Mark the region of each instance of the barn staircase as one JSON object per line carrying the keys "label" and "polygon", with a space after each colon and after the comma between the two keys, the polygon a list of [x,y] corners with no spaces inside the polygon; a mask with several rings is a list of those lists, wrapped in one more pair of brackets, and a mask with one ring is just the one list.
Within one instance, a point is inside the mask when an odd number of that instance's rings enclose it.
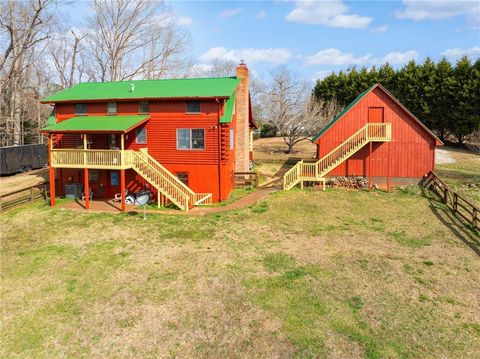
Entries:
{"label": "barn staircase", "polygon": [[286,172],[283,178],[283,189],[288,190],[300,183],[302,187],[304,181],[318,182],[322,182],[325,188],[325,177],[328,173],[353,155],[370,142],[387,142],[391,140],[391,123],[368,123],[355,133],[326,155],[316,162],[306,163],[302,160],[295,164],[290,170]]}
{"label": "barn staircase", "polygon": [[[139,174],[169,200],[179,208],[186,211],[197,205],[212,204],[212,193],[195,193],[174,175],[147,153],[146,149],[140,149],[140,151],[127,151],[129,158],[126,160],[131,164],[131,168]],[[160,197],[158,200],[160,206]]]}

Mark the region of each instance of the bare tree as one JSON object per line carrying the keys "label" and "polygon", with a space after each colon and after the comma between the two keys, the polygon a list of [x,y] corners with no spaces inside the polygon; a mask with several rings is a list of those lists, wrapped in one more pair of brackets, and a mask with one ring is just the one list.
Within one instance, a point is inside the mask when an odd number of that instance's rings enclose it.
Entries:
{"label": "bare tree", "polygon": [[286,153],[291,153],[296,144],[316,134],[333,116],[339,112],[339,107],[336,101],[316,101],[312,96],[311,91],[308,87],[306,82],[298,79],[298,77],[293,75],[286,67],[280,67],[271,73],[271,82],[260,90],[260,100],[263,104],[263,110],[261,114],[265,122],[275,126],[282,135],[287,148]]}
{"label": "bare tree", "polygon": [[[50,36],[50,26],[53,16],[50,10],[55,4],[55,0],[33,0],[21,2],[11,0],[0,4],[0,72],[1,76],[0,87],[1,100],[0,104],[1,126],[6,135],[7,139],[12,138],[12,145],[18,145],[22,143],[22,133],[23,125],[22,112],[25,107],[25,93],[27,89],[31,68],[35,63],[31,60],[36,58],[32,53],[43,51],[38,49]],[[6,144],[10,144],[8,139]]]}
{"label": "bare tree", "polygon": [[233,61],[227,60],[214,60],[211,64],[205,65],[198,65],[192,67],[189,73],[189,77],[228,77],[235,76],[236,72],[237,63]]}
{"label": "bare tree", "polygon": [[77,34],[76,30],[71,29],[70,31],[61,31],[50,45],[50,55],[56,71],[58,79],[62,88],[68,88],[81,81],[84,73],[85,62],[84,53],[84,47],[82,46],[82,42],[87,35],[85,34]]}
{"label": "bare tree", "polygon": [[144,0],[91,0],[91,7],[94,14],[89,20],[88,25],[90,32],[88,38],[89,48],[92,60],[88,69],[89,77],[94,80],[107,81],[121,81],[137,77],[146,78],[159,78],[169,76],[185,76],[190,65],[189,61],[184,61],[188,39],[186,34],[179,31],[176,27],[173,15],[163,3]]}

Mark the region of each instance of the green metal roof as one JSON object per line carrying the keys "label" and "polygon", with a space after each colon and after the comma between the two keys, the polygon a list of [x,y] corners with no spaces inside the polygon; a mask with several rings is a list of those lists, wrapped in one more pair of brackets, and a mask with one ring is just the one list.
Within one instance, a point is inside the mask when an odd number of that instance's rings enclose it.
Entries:
{"label": "green metal roof", "polygon": [[223,78],[206,78],[184,79],[144,80],[137,80],[117,82],[95,82],[81,83],[58,93],[42,99],[41,102],[45,103],[54,102],[77,101],[121,99],[142,99],[165,98],[200,98],[229,97],[234,91],[240,82],[240,79],[233,77],[225,77]]}
{"label": "green metal roof", "polygon": [[313,137],[311,141],[314,142],[318,140],[324,133],[338,121],[353,107],[368,93],[377,85],[373,85],[359,95],[335,117],[314,137]]}
{"label": "green metal roof", "polygon": [[150,115],[137,115],[135,116],[87,116],[75,117],[43,128],[42,131],[47,132],[57,132],[61,133],[68,132],[125,132],[139,125],[149,119]]}
{"label": "green metal roof", "polygon": [[52,125],[56,123],[56,119],[54,115],[50,115],[47,119],[46,121],[46,125],[48,126]]}
{"label": "green metal roof", "polygon": [[232,120],[233,112],[234,108],[235,100],[236,93],[234,92],[229,98],[226,103],[225,108],[224,114],[220,119],[220,123],[230,123]]}

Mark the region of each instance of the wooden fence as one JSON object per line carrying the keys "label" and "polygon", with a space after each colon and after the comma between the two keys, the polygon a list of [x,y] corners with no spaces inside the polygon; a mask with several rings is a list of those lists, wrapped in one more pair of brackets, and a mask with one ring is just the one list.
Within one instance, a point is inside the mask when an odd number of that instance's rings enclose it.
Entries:
{"label": "wooden fence", "polygon": [[252,187],[256,189],[258,188],[259,180],[259,176],[257,172],[236,172],[234,173],[235,181],[235,188],[241,188]]}
{"label": "wooden fence", "polygon": [[426,175],[421,184],[426,188],[429,188],[438,194],[445,205],[468,223],[475,229],[480,230],[480,208],[449,188],[447,184],[443,181],[432,171]]}
{"label": "wooden fence", "polygon": [[48,195],[48,181],[44,181],[44,182],[28,187],[15,191],[0,195],[0,211],[4,211],[25,203],[32,202],[37,199],[42,198],[47,199]]}

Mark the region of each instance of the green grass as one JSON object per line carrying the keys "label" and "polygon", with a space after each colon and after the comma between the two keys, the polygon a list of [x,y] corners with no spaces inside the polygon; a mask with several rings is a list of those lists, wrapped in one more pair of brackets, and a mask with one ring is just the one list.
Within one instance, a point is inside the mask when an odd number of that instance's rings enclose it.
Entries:
{"label": "green grass", "polygon": [[200,357],[397,358],[478,357],[480,336],[477,295],[480,291],[480,262],[478,256],[467,243],[476,248],[475,234],[456,221],[445,208],[415,188],[403,191],[379,192],[328,190],[324,192],[291,191],[274,193],[249,208],[199,217],[149,214],[146,221],[138,214],[110,214],[86,213],[56,208],[50,209],[39,202],[4,213],[1,217],[1,295],[2,317],[0,357],[58,357]]}
{"label": "green grass", "polygon": [[[452,187],[451,188],[467,198],[476,202],[480,207],[480,154],[471,152],[467,152],[459,150],[450,149],[449,154],[458,162],[446,164],[440,164],[436,166],[436,174]],[[471,186],[475,184],[475,188]]]}

